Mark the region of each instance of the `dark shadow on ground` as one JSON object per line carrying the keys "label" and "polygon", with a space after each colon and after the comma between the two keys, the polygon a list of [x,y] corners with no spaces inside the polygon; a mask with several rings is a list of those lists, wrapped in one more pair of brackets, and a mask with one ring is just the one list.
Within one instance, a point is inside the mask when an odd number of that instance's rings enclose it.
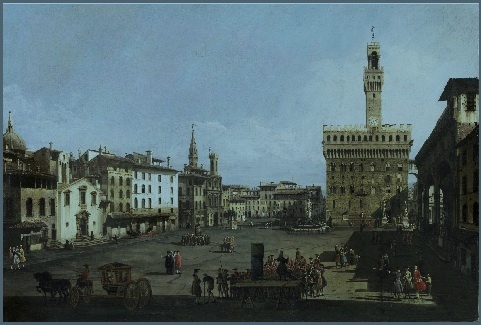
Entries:
{"label": "dark shadow on ground", "polygon": [[125,308],[122,298],[110,298],[102,296],[94,296],[88,305],[81,300],[77,309],[73,309],[67,304],[43,306],[43,297],[4,297],[4,321],[27,322],[67,321],[68,322],[91,321],[100,322],[111,321],[133,322],[137,321],[148,322],[152,321],[211,322],[219,321],[226,322],[267,322],[271,321],[294,322],[326,322],[364,321],[369,322],[397,322],[404,321],[408,322],[431,321],[475,321],[477,316],[475,310],[472,314],[447,312],[444,308],[434,305],[429,306],[398,302],[393,300],[380,301],[378,296],[367,296],[363,299],[349,301],[331,300],[327,298],[303,300],[293,304],[282,304],[280,308],[276,308],[276,300],[271,300],[263,302],[254,301],[254,308],[249,304],[245,304],[243,309],[239,300],[225,299],[216,298],[216,302],[204,303],[196,305],[192,296],[152,296],[151,303],[147,306],[130,311]]}

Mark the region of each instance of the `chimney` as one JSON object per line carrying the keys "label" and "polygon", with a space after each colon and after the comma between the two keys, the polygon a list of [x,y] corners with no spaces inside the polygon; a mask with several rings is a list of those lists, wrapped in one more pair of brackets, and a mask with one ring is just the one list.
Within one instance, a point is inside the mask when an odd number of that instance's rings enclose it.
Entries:
{"label": "chimney", "polygon": [[100,144],[99,149],[99,155],[102,155],[102,148]]}
{"label": "chimney", "polygon": [[152,151],[150,150],[148,150],[146,151],[147,155],[147,163],[148,165],[152,165]]}
{"label": "chimney", "polygon": [[172,157],[168,156],[167,159],[167,167],[170,168],[170,158]]}

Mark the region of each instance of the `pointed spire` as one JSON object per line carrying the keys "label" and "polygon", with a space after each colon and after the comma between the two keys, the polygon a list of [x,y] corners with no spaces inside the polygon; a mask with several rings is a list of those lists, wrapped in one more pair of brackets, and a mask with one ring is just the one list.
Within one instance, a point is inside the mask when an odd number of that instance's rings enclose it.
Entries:
{"label": "pointed spire", "polygon": [[11,111],[9,111],[8,126],[6,131],[11,132],[9,131],[13,131],[13,122],[11,118]]}
{"label": "pointed spire", "polygon": [[197,167],[198,157],[196,144],[195,140],[194,129],[194,125],[196,124],[192,124],[192,134],[189,152],[189,165],[192,166]]}

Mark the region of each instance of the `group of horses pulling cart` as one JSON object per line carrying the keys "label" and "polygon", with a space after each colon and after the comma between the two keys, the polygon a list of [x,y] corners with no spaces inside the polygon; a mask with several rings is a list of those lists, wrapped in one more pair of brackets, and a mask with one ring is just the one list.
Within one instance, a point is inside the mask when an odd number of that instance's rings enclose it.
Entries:
{"label": "group of horses pulling cart", "polygon": [[[124,305],[127,309],[132,310],[138,307],[141,308],[147,306],[151,300],[152,292],[150,282],[145,278],[141,278],[136,281],[132,280],[131,275],[131,266],[125,264],[114,262],[102,266],[97,269],[100,271],[100,280],[102,288],[106,291],[107,295],[98,295],[98,297],[112,297],[123,298]],[[56,293],[59,293],[60,297],[68,298],[70,305],[74,308],[78,307],[81,297],[84,302],[88,304],[93,296],[93,280],[83,280],[79,277],[76,283],[73,287],[68,279],[52,279],[51,275],[47,272],[42,273],[37,273],[33,276],[39,281],[38,291],[44,291],[46,299],[46,292],[50,292],[53,298]]]}

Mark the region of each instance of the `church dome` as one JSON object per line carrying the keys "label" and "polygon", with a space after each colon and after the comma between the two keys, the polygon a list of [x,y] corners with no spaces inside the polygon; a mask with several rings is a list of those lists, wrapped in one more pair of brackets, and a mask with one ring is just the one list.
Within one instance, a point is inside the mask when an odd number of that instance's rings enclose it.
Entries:
{"label": "church dome", "polygon": [[15,132],[13,127],[13,123],[10,116],[11,112],[9,112],[9,116],[8,125],[6,132],[3,135],[3,147],[4,151],[8,150],[17,151],[21,151],[25,152],[26,150],[26,144],[22,137],[17,133]]}

